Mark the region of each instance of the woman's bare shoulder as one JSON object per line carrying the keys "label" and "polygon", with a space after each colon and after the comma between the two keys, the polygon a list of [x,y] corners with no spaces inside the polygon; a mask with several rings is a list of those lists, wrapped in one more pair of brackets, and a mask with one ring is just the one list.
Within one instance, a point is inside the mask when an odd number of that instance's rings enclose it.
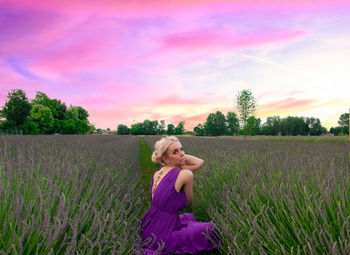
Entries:
{"label": "woman's bare shoulder", "polygon": [[193,172],[190,170],[186,169],[182,169],[179,173],[179,177],[185,180],[185,179],[189,179],[193,178]]}

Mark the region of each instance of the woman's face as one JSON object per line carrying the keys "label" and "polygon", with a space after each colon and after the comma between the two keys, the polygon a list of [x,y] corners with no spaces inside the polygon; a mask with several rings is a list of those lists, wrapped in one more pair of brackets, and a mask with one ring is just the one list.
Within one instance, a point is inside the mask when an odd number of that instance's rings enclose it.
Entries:
{"label": "woman's face", "polygon": [[185,157],[184,159],[185,153],[182,146],[179,142],[173,142],[168,148],[167,154],[163,159],[164,163],[168,166],[177,167],[179,167],[185,163]]}

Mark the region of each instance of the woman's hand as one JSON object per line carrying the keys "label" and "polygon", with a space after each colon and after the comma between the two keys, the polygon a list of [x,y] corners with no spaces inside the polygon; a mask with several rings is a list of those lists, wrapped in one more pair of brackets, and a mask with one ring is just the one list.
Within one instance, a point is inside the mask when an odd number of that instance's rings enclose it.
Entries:
{"label": "woman's hand", "polygon": [[181,166],[179,167],[181,170],[185,169],[185,162],[179,165]]}
{"label": "woman's hand", "polygon": [[199,169],[203,165],[204,161],[201,159],[197,157],[187,154],[186,153],[184,163],[181,164],[181,169],[187,169],[192,171],[193,172]]}

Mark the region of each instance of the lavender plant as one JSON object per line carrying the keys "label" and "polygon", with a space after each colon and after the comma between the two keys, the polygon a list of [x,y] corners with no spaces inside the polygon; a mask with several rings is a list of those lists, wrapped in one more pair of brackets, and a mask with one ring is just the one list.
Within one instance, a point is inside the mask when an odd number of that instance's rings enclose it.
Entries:
{"label": "lavender plant", "polygon": [[139,142],[137,137],[105,136],[1,136],[0,140],[0,254],[131,254],[140,241],[138,237],[139,227],[138,220],[141,216],[141,210],[145,202],[139,182],[141,175],[139,169]]}
{"label": "lavender plant", "polygon": [[[186,153],[195,155],[205,160],[205,164],[195,175],[193,212],[199,221],[214,221],[221,227],[222,245],[220,252],[224,254],[350,254],[350,162],[349,145],[341,143],[325,143],[282,141],[243,141],[219,138],[198,138],[180,137]],[[151,136],[144,139],[153,150],[154,143],[161,137]]]}

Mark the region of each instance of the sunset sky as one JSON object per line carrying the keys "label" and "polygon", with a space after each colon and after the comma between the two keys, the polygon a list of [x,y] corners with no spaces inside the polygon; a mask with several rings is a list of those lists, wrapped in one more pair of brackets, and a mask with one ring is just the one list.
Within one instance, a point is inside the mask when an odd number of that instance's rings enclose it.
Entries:
{"label": "sunset sky", "polygon": [[130,125],[145,120],[161,120],[176,125],[181,121],[185,121],[185,130],[191,130],[199,123],[204,123],[209,113],[236,111],[233,99],[239,90],[250,89],[257,100],[258,106],[256,116],[264,121],[267,116],[312,116],[320,119],[324,127],[336,126],[340,115],[349,111],[350,103],[350,0],[302,1],[262,0],[258,1],[164,0],[48,0],[0,0],[0,107],[5,104],[7,93],[12,89],[23,89],[29,99],[34,99],[36,91],[40,91],[69,105],[80,105],[90,113],[89,121],[99,128],[117,129],[118,124]]}

